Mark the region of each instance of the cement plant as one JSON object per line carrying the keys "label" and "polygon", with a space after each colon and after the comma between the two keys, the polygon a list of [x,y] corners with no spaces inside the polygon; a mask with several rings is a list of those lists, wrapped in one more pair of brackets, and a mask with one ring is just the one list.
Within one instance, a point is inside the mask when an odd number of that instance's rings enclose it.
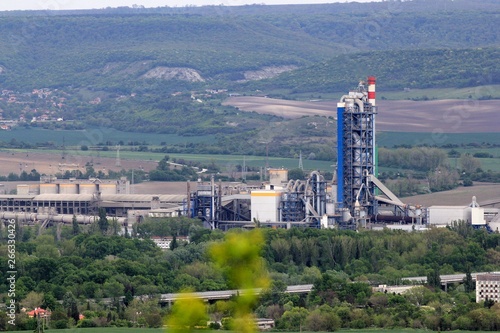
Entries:
{"label": "cement plant", "polygon": [[116,220],[121,226],[129,228],[147,218],[182,216],[201,219],[206,228],[227,230],[235,227],[252,228],[256,226],[283,228],[301,227],[346,229],[357,230],[362,228],[379,229],[425,230],[433,226],[442,227],[462,219],[476,228],[484,228],[490,232],[497,231],[500,226],[499,208],[494,207],[498,200],[491,200],[481,207],[474,196],[469,206],[434,206],[424,207],[418,204],[405,203],[386,187],[378,178],[376,131],[377,106],[376,101],[376,79],[370,76],[355,89],[341,97],[336,109],[337,127],[337,150],[338,162],[335,168],[333,179],[326,179],[319,171],[312,171],[306,180],[289,179],[287,169],[267,169],[268,180],[255,187],[244,183],[218,183],[213,179],[209,182],[199,182],[195,188],[186,183],[186,192],[174,195],[154,194],[131,194],[130,183],[127,179],[111,180],[90,179],[85,181],[73,179],[60,180],[50,176],[42,177],[39,184],[17,185],[17,195],[0,194],[0,217],[4,220],[15,219],[26,224],[38,224],[44,227],[57,223],[72,223],[74,217],[80,224],[89,224],[98,219],[98,210],[104,209],[108,218]]}

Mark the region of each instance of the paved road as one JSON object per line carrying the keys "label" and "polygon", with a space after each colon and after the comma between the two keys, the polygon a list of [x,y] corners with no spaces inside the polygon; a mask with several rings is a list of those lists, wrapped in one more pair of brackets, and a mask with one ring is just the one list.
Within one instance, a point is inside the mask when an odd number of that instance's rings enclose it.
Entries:
{"label": "paved road", "polygon": [[[440,275],[441,283],[443,284],[447,283],[460,282],[464,279],[466,274],[454,274],[450,275]],[[422,276],[418,277],[414,277],[402,278],[402,280],[406,280],[408,281],[426,283],[427,281],[427,277],[425,276]],[[489,274],[486,272],[480,272],[476,273],[471,273],[471,274],[473,281],[475,281],[478,274]]]}
{"label": "paved road", "polygon": [[[223,291],[216,291],[200,292],[196,292],[192,294],[195,298],[198,298],[206,300],[210,300],[227,299],[233,296],[244,293],[244,290],[225,290]],[[308,284],[304,285],[293,285],[287,287],[286,293],[307,293],[311,291],[313,286],[312,284]],[[160,302],[171,302],[175,300],[181,299],[187,295],[180,293],[170,293],[168,294],[162,294],[160,297]],[[249,292],[256,294],[260,294],[262,290],[260,289],[254,289]]]}

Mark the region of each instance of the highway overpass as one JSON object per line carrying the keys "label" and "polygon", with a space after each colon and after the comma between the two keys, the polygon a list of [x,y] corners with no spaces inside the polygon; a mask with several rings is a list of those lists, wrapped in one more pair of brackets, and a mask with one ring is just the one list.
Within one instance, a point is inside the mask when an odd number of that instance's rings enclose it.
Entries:
{"label": "highway overpass", "polygon": [[[201,299],[206,301],[228,299],[244,292],[243,290],[224,290],[222,291],[217,291],[197,292],[190,294],[196,298]],[[466,275],[467,274],[453,274],[449,275],[440,275],[441,283],[447,290],[447,284],[454,283],[459,283],[463,281]],[[303,285],[296,285],[288,286],[285,293],[308,293],[312,290],[313,284],[305,284]],[[186,297],[186,294],[180,293],[171,293],[167,294],[160,294],[160,303],[170,303],[176,300],[181,299]],[[402,282],[406,281],[411,282],[408,284],[424,284],[428,281],[426,276],[419,276],[415,277],[408,277],[400,279]],[[487,272],[479,272],[477,273],[471,273],[474,282],[478,274],[487,274]],[[262,290],[260,289],[254,289],[250,292],[254,294],[260,294]]]}
{"label": "highway overpass", "polygon": [[[440,275],[441,282],[442,284],[455,283],[463,281],[466,275],[467,274],[453,274],[449,275]],[[426,276],[421,276],[419,277],[411,277],[403,278],[400,280],[405,281],[411,281],[411,282],[424,284],[428,281]],[[480,272],[478,273],[471,273],[471,274],[473,281],[475,281],[478,274],[488,274],[488,272]]]}
{"label": "highway overpass", "polygon": [[[221,291],[217,291],[197,292],[190,294],[193,297],[207,301],[214,300],[228,299],[234,296],[242,294],[246,291],[243,290],[225,290]],[[288,286],[285,293],[308,293],[312,290],[313,284],[306,284],[304,285],[296,285]],[[164,303],[169,303],[179,299],[186,298],[188,294],[182,293],[170,293],[168,294],[161,294],[159,302]],[[262,289],[252,289],[250,292],[256,295],[261,293]]]}

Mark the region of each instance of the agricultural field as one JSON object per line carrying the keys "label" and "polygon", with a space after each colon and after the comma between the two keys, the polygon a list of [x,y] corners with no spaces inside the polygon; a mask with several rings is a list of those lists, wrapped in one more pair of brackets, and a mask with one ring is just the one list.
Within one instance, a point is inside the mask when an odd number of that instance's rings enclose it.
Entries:
{"label": "agricultural field", "polygon": [[[265,167],[295,169],[299,164],[299,157],[289,158],[244,155],[168,153],[157,153],[152,150],[160,149],[165,145],[182,145],[215,142],[214,135],[196,136],[185,136],[149,133],[130,133],[107,128],[95,128],[86,130],[54,131],[31,128],[15,128],[13,131],[0,131],[0,141],[7,142],[14,140],[25,142],[29,144],[50,143],[58,149],[8,149],[0,150],[0,175],[6,175],[11,172],[18,173],[35,169],[40,173],[51,174],[77,169],[84,171],[87,165],[104,172],[137,169],[148,172],[155,169],[159,160],[168,155],[171,161],[189,161],[207,165],[216,164],[221,172],[237,178],[242,175],[237,171],[240,165],[258,170]],[[500,133],[496,128],[500,122],[497,110],[500,106],[500,100],[482,100],[478,101],[456,100],[432,101],[380,100],[377,118],[377,132],[376,139],[378,147],[413,146],[425,144],[444,148],[448,152],[452,150],[473,155],[477,153],[487,153],[492,157],[479,159],[482,170],[500,172],[500,149],[496,146],[500,140]],[[236,107],[244,111],[278,115],[286,119],[296,119],[306,116],[317,115],[334,118],[336,105],[334,101],[296,101],[259,97],[245,97],[230,97],[225,103]],[[331,172],[335,162],[310,159],[303,155],[303,165],[305,170],[319,170],[323,172]],[[459,162],[457,158],[449,158],[450,166],[458,166]],[[380,172],[387,171],[402,172],[381,167]],[[116,143],[120,143],[119,162]],[[81,150],[82,146],[87,146],[89,150]],[[476,133],[466,132],[473,129]],[[464,131],[460,133],[451,133],[455,131]]]}
{"label": "agricultural field", "polygon": [[448,145],[464,145],[464,147],[458,148],[453,148],[459,151],[475,152],[480,151],[484,151],[484,149],[474,148],[474,144],[482,143],[497,144],[500,142],[500,131],[494,132],[464,133],[438,133],[414,132],[405,132],[403,136],[400,131],[383,131],[379,130],[376,135],[376,139],[378,147],[384,147],[391,148],[397,145],[404,145],[413,146],[422,144],[426,144],[432,146],[436,145],[445,147]]}
{"label": "agricultural field", "polygon": [[431,193],[401,198],[403,202],[415,205],[420,205],[427,207],[434,205],[467,206],[472,202],[472,197],[476,195],[477,201],[481,206],[481,202],[495,198],[499,198],[500,190],[500,184],[492,184],[478,183],[473,186],[465,187],[461,186],[452,190]]}
{"label": "agricultural field", "polygon": [[[126,151],[119,151],[120,163],[117,167],[117,151],[92,151],[70,150],[64,151],[64,160],[62,150],[35,151],[31,150],[5,150],[0,150],[0,175],[6,175],[11,172],[18,173],[25,171],[29,173],[32,169],[36,169],[39,173],[52,174],[77,169],[85,172],[86,165],[92,165],[95,170],[107,171],[111,170],[116,171],[132,169],[148,171],[155,169],[159,161],[167,154],[171,160],[181,160],[197,162],[207,165],[213,163],[220,167],[222,172],[233,172],[238,165],[245,165],[249,168],[263,168],[267,165],[273,168],[284,168],[291,169],[298,168],[299,160],[290,158],[282,158],[258,156],[199,154],[169,154],[148,152]],[[327,161],[308,160],[304,159],[303,164],[305,170],[318,170],[331,172],[333,162]]]}
{"label": "agricultural field", "polygon": [[[63,333],[126,333],[130,332],[137,333],[154,333],[167,332],[167,330],[163,328],[128,328],[106,327],[99,327],[97,328],[75,328],[67,329],[49,330],[51,331]],[[19,331],[22,332],[33,332],[31,331]],[[204,330],[203,332],[212,332]]]}
{"label": "agricultural field", "polygon": [[[495,157],[497,158],[477,158],[477,159],[480,163],[481,170],[488,171],[500,172],[500,157]],[[459,165],[459,162],[457,158],[449,158],[449,161],[450,165],[454,167]],[[481,150],[484,151],[490,152],[489,148],[488,150]],[[474,153],[470,153],[471,156]]]}
{"label": "agricultural field", "polygon": [[[450,99],[446,100],[417,101],[405,100],[377,100],[378,111],[377,118],[377,131],[426,133],[427,137],[431,136],[436,144],[443,144],[447,137],[446,133],[486,133],[499,132],[500,114],[498,110],[500,106],[500,100],[469,100]],[[317,115],[336,118],[336,101],[296,101],[272,99],[264,97],[249,96],[229,97],[224,104],[233,106],[243,111],[254,111],[258,113],[275,115],[288,119]]]}

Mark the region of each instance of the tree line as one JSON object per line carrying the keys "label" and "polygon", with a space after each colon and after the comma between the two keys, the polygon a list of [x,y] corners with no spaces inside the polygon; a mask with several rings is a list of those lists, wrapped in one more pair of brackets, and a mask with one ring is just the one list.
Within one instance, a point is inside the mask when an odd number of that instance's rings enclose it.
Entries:
{"label": "tree line", "polygon": [[[397,231],[364,231],[357,233],[350,231],[310,229],[263,229],[264,239],[261,255],[265,261],[274,285],[261,299],[253,310],[258,315],[275,319],[278,327],[288,331],[306,327],[311,330],[331,330],[343,327],[353,328],[372,327],[406,327],[438,329],[493,329],[498,327],[497,321],[486,323],[486,318],[493,318],[498,308],[491,304],[475,304],[473,289],[462,284],[449,286],[448,293],[433,284],[402,295],[373,291],[370,286],[402,284],[404,276],[431,276],[476,271],[493,271],[500,263],[500,236],[496,233],[490,234],[483,230],[475,230],[464,222],[457,222],[454,226],[417,233]],[[19,311],[22,306],[41,306],[57,313],[51,324],[60,328],[77,325],[73,319],[75,308],[86,316],[86,321],[78,321],[79,326],[156,326],[169,311],[158,307],[154,300],[161,293],[177,292],[186,288],[197,291],[221,290],[230,289],[232,285],[218,266],[207,257],[207,249],[224,238],[224,233],[202,228],[199,220],[173,218],[147,221],[120,235],[120,227],[102,217],[93,225],[85,227],[54,225],[39,235],[38,226],[18,226],[17,260],[20,264],[16,290],[16,299],[19,306],[18,328],[31,329],[35,322]],[[170,250],[162,251],[147,237],[190,235],[190,243],[180,242]],[[210,305],[209,313],[213,319],[231,317],[232,305],[230,300]],[[314,289],[310,296],[283,294],[283,285],[314,283]],[[7,251],[6,234],[2,229],[0,253]],[[2,278],[0,293],[6,298],[6,279]],[[152,300],[142,301],[136,297],[148,294]],[[3,266],[8,256],[1,256]],[[0,317],[0,324],[5,325],[4,317]]]}

